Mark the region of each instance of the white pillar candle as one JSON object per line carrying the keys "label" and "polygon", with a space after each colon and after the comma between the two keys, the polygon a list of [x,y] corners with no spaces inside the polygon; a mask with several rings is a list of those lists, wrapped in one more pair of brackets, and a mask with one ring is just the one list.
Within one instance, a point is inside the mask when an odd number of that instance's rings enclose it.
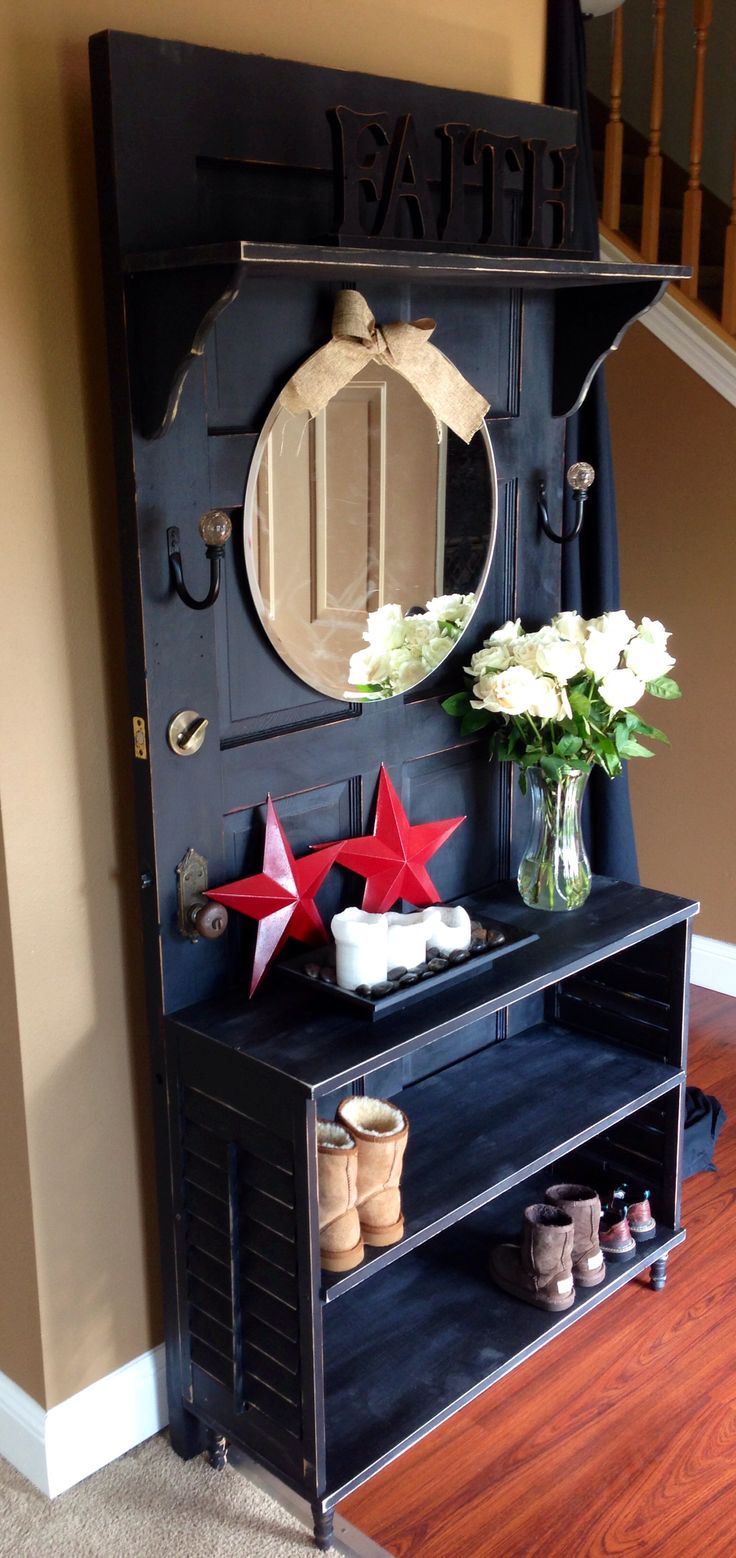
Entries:
{"label": "white pillar candle", "polygon": [[339,987],[353,991],[360,985],[370,986],[385,981],[388,967],[387,954],[387,920],[384,914],[371,914],[356,908],[349,908],[334,916],[331,922],[331,929],[336,945],[336,980]]}
{"label": "white pillar candle", "polygon": [[402,967],[408,970],[425,961],[427,944],[428,925],[422,912],[404,914],[397,912],[389,912],[387,916],[388,928],[388,969]]}
{"label": "white pillar candle", "polygon": [[442,907],[437,909],[426,911],[428,916],[435,915],[429,927],[429,942],[442,955],[448,955],[451,951],[467,950],[471,940],[471,929],[470,918],[466,910],[460,906],[454,907]]}

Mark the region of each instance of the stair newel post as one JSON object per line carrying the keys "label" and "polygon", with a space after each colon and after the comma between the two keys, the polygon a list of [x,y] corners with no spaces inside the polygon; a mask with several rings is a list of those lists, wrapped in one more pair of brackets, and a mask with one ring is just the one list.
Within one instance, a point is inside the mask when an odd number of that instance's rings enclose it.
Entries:
{"label": "stair newel post", "polygon": [[662,178],[661,136],[663,115],[665,22],[667,0],[654,0],[654,38],[651,89],[649,144],[645,162],[641,238],[641,256],[649,262],[656,262],[658,255]]}
{"label": "stair newel post", "polygon": [[724,278],[722,308],[722,325],[732,335],[736,335],[736,138],[733,151],[731,197],[731,212],[726,234],[724,256]]}
{"label": "stair newel post", "polygon": [[621,112],[623,81],[623,12],[619,8],[613,17],[613,42],[610,83],[610,112],[605,134],[604,157],[604,181],[602,205],[602,219],[612,231],[618,231],[620,224],[621,192],[623,161],[623,139],[624,129]]}
{"label": "stair newel post", "polygon": [[688,188],[684,196],[682,238],[682,264],[692,268],[692,276],[681,283],[683,291],[690,298],[697,298],[702,212],[702,190],[700,181],[703,143],[705,69],[708,35],[712,19],[712,0],[694,0],[695,66],[690,140]]}

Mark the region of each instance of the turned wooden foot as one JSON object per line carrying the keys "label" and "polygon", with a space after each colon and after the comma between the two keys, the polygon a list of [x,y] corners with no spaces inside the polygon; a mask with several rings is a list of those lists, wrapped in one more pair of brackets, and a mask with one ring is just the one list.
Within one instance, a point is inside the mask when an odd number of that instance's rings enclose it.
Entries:
{"label": "turned wooden foot", "polygon": [[332,1544],[333,1536],[334,1511],[323,1512],[318,1505],[313,1505],[312,1509],[314,1525],[314,1542],[319,1550],[325,1552],[329,1550]]}
{"label": "turned wooden foot", "polygon": [[227,1463],[228,1442],[225,1436],[210,1430],[208,1436],[206,1450],[206,1456],[209,1464],[213,1469],[220,1471],[224,1469]]}
{"label": "turned wooden foot", "polygon": [[654,1261],[650,1269],[650,1285],[656,1291],[660,1291],[664,1288],[667,1277],[667,1267],[668,1255],[666,1254]]}

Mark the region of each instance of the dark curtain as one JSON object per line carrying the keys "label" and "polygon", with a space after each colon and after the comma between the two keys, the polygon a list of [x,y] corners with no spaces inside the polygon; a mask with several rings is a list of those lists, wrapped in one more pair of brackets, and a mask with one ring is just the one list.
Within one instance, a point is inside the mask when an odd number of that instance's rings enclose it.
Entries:
{"label": "dark curtain", "polygon": [[[604,372],[599,369],[580,411],[568,419],[566,435],[566,468],[579,458],[593,464],[597,475],[586,504],[584,524],[580,538],[562,548],[562,606],[590,617],[620,606],[616,506]],[[546,101],[551,105],[575,110],[578,115],[578,153],[573,241],[576,248],[598,258],[598,222],[586,88],[585,28],[578,0],[548,0]],[[595,768],[588,787],[586,840],[594,872],[637,884],[639,878],[627,773],[611,782],[602,771]],[[566,486],[566,529],[573,523],[572,498]]]}

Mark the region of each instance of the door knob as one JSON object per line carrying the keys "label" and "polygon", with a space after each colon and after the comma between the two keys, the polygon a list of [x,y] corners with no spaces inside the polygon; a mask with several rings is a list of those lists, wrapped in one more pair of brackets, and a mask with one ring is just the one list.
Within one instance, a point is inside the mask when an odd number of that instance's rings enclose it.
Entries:
{"label": "door knob", "polygon": [[189,934],[211,940],[218,939],[226,930],[228,923],[228,912],[224,906],[215,902],[205,902],[198,905],[194,905],[189,909],[187,917],[191,930]]}
{"label": "door knob", "polygon": [[173,717],[168,726],[167,737],[171,749],[176,755],[185,757],[196,754],[202,747],[209,721],[194,710],[181,710]]}

